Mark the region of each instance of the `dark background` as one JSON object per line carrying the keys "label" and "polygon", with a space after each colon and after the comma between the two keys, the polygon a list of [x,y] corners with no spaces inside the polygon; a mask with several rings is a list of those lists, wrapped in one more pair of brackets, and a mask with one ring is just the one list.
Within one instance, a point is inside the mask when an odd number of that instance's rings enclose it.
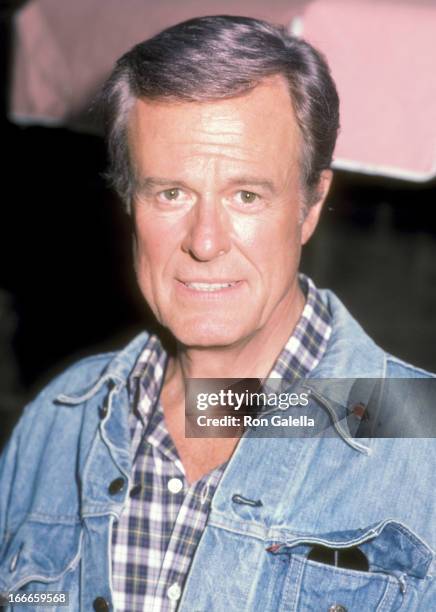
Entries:
{"label": "dark background", "polygon": [[[101,138],[58,128],[24,127],[11,124],[7,119],[11,29],[10,25],[11,3],[2,2],[0,16],[1,97],[2,187],[0,237],[1,261],[0,282],[0,445],[5,441],[25,402],[53,376],[79,357],[96,352],[120,347],[148,324],[148,316],[137,290],[132,269],[129,222],[115,196],[108,190],[102,177],[106,164],[105,146]],[[337,172],[319,229],[304,253],[302,270],[313,277],[318,286],[332,288],[372,337],[387,350],[424,368],[436,371],[436,266],[436,217],[434,213],[436,182],[420,185],[342,172]]]}

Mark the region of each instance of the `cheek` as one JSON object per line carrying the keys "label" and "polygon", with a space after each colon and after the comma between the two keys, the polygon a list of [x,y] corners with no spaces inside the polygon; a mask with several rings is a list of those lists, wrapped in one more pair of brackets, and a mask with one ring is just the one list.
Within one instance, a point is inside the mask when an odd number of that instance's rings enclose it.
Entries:
{"label": "cheek", "polygon": [[147,265],[148,264],[153,265],[160,260],[160,242],[157,238],[156,234],[145,231],[142,227],[141,230],[137,231],[136,238],[136,260],[137,264]]}
{"label": "cheek", "polygon": [[267,271],[275,277],[278,273],[283,275],[285,270],[292,270],[298,263],[301,246],[301,228],[297,218],[289,215],[278,215],[270,218],[256,219],[250,218],[240,220],[233,225],[241,248],[259,271]]}
{"label": "cheek", "polygon": [[140,274],[146,271],[151,275],[164,267],[167,263],[174,246],[174,240],[176,233],[172,227],[168,223],[164,223],[159,219],[152,218],[151,215],[136,219],[136,241],[135,256],[136,264],[139,269],[136,271]]}
{"label": "cheek", "polygon": [[165,232],[165,226],[163,226],[152,219],[138,219],[136,223],[134,254],[134,259],[135,271],[138,285],[144,298],[158,319],[161,320],[160,313],[160,304],[164,294],[162,290],[162,280],[165,267],[170,257],[168,251],[168,241]]}
{"label": "cheek", "polygon": [[263,238],[262,239],[264,223],[261,219],[247,216],[237,216],[232,219],[232,227],[233,233],[239,243],[246,248],[254,248],[261,245]]}

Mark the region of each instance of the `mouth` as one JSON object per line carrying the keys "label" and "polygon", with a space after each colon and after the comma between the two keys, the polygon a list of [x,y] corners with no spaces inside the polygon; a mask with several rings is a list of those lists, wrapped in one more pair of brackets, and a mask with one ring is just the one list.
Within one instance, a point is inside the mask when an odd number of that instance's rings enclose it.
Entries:
{"label": "mouth", "polygon": [[237,281],[230,280],[220,281],[196,281],[198,280],[189,281],[185,280],[185,281],[180,280],[179,283],[185,288],[191,292],[199,293],[204,294],[211,294],[229,291],[238,287],[241,285],[242,281],[237,280]]}
{"label": "mouth", "polygon": [[188,288],[196,291],[209,292],[218,291],[236,286],[238,283],[238,281],[233,281],[229,282],[216,283],[202,282],[184,282],[183,284]]}

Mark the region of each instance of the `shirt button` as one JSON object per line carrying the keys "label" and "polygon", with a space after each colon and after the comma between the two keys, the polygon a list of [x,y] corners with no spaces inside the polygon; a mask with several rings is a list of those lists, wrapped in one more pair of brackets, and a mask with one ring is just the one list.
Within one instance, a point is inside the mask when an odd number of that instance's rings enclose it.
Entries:
{"label": "shirt button", "polygon": [[168,482],[167,487],[168,485],[168,490],[172,493],[177,493],[181,491],[183,487],[183,483],[181,479],[177,478],[171,478]]}
{"label": "shirt button", "polygon": [[107,612],[110,610],[108,602],[102,597],[97,597],[93,602],[93,608],[95,612]]}
{"label": "shirt button", "polygon": [[110,484],[108,488],[108,490],[111,495],[115,495],[119,493],[124,489],[125,483],[125,479],[121,477],[114,479]]}
{"label": "shirt button", "polygon": [[347,608],[339,604],[334,604],[329,607],[328,612],[347,612]]}
{"label": "shirt button", "polygon": [[174,583],[168,588],[167,592],[168,598],[173,601],[177,601],[180,598],[181,594],[181,590],[180,586],[176,583]]}

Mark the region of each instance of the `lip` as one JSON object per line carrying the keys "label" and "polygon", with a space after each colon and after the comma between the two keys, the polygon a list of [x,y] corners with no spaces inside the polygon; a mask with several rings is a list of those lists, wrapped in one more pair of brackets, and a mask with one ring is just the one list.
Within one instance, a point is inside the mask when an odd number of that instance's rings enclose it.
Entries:
{"label": "lip", "polygon": [[184,293],[193,297],[210,298],[230,295],[238,291],[243,284],[242,280],[216,278],[200,279],[196,278],[194,279],[176,279],[177,283],[177,288]]}

